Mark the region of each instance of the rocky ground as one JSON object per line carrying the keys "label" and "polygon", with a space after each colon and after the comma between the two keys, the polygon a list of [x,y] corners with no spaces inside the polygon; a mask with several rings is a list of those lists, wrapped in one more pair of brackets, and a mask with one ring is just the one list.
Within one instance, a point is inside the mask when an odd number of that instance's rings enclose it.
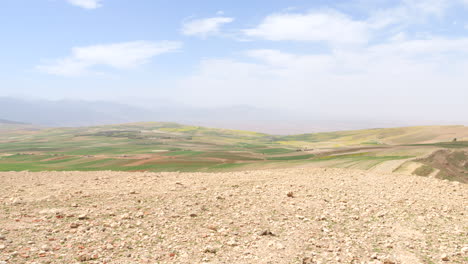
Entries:
{"label": "rocky ground", "polygon": [[248,263],[468,263],[468,185],[422,177],[338,169],[294,169],[210,174],[198,173],[146,173],[84,172],[0,173],[0,263]]}

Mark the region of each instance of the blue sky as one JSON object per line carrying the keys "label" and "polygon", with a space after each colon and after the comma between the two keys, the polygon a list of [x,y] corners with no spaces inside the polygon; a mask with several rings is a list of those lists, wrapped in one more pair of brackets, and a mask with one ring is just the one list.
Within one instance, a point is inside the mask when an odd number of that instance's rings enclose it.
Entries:
{"label": "blue sky", "polygon": [[373,0],[337,1],[273,0],[228,1],[210,0],[189,1],[135,0],[5,0],[0,11],[1,48],[0,53],[0,96],[17,96],[53,99],[70,98],[92,100],[116,100],[161,98],[186,104],[204,106],[219,106],[245,104],[315,113],[331,113],[335,115],[397,118],[405,116],[417,119],[429,116],[441,120],[448,116],[457,120],[466,121],[468,94],[468,0]]}

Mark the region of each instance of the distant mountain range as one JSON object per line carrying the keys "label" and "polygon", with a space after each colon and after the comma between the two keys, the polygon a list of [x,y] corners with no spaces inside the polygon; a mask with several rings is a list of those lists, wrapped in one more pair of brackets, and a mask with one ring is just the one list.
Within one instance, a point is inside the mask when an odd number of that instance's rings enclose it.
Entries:
{"label": "distant mountain range", "polygon": [[88,126],[123,123],[152,121],[167,122],[176,122],[191,125],[246,130],[276,134],[291,134],[330,131],[362,129],[366,128],[420,125],[409,122],[386,122],[378,120],[341,119],[321,116],[311,116],[284,111],[259,108],[247,105],[241,105],[213,108],[197,108],[159,100],[146,100],[144,104],[130,98],[128,103],[122,103],[106,101],[62,100],[55,101],[34,99],[23,99],[8,97],[0,97],[0,118],[4,119],[4,123],[23,123],[54,127],[63,126]]}
{"label": "distant mountain range", "polygon": [[0,119],[0,124],[25,124],[25,123],[13,121],[2,119]]}
{"label": "distant mountain range", "polygon": [[147,111],[121,104],[105,102],[92,102],[68,100],[55,101],[39,100],[24,100],[20,99],[4,97],[0,99],[0,109],[1,117],[8,120],[13,120],[17,122],[21,122],[49,126],[72,126],[95,125],[111,123],[116,123],[133,121],[135,117],[147,115]]}
{"label": "distant mountain range", "polygon": [[173,105],[163,104],[159,107],[159,102],[156,102],[152,105],[148,104],[143,106],[104,101],[58,100],[60,101],[38,100],[28,100],[6,97],[0,97],[0,117],[6,120],[14,120],[14,122],[19,122],[50,126],[83,126],[150,121],[163,121],[193,123],[211,123],[214,121],[226,121],[253,122],[261,120],[278,119],[282,114],[247,106],[236,106],[213,109],[207,109],[190,107],[174,104]]}

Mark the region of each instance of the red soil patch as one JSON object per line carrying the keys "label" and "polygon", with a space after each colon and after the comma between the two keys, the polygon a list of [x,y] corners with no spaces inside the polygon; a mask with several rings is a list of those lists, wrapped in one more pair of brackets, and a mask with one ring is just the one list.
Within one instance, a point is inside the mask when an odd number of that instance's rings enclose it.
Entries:
{"label": "red soil patch", "polygon": [[163,159],[165,159],[165,157],[159,156],[153,156],[150,158],[146,158],[133,162],[130,163],[125,165],[126,167],[137,166],[143,165],[149,163],[151,163],[155,161],[159,161]]}

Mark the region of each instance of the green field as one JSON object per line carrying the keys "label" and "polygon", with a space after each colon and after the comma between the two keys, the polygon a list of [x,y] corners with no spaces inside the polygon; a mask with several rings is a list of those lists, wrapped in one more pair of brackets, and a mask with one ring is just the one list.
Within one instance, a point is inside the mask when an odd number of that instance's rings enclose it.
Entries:
{"label": "green field", "polygon": [[[366,169],[382,169],[384,164],[391,161],[398,163],[417,158],[442,148],[468,149],[468,129],[462,126],[436,127],[424,127],[375,129],[283,136],[278,136],[253,132],[180,125],[175,123],[135,123],[129,124],[90,127],[68,128],[41,128],[25,125],[8,125],[0,126],[0,171],[76,171],[110,170],[121,171],[219,171],[298,167],[310,166],[317,167],[340,167]],[[454,143],[450,140],[454,135],[460,140]]]}

